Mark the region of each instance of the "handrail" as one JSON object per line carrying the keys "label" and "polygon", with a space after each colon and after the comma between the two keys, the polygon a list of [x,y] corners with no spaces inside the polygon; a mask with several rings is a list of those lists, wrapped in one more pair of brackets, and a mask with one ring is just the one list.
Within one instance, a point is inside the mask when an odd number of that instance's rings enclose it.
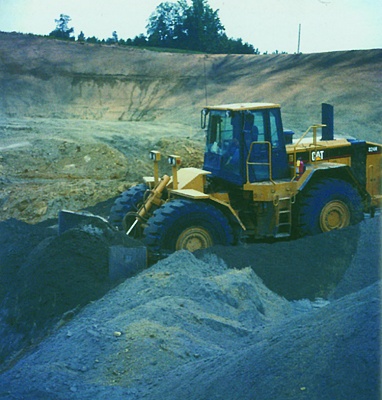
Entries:
{"label": "handrail", "polygon": [[[274,185],[275,183],[272,177],[272,171],[271,154],[272,156],[271,149],[272,151],[271,143],[268,141],[259,141],[255,142],[251,142],[249,150],[246,161],[246,175],[247,183],[253,183],[249,181],[249,165],[268,165],[269,177],[270,180]],[[249,161],[250,157],[252,153],[252,149],[254,145],[264,145],[265,143],[268,147],[268,162],[253,162]]]}
{"label": "handrail", "polygon": [[[268,141],[260,141],[256,142],[251,142],[249,150],[246,161],[246,175],[247,183],[251,183],[249,179],[249,165],[267,165],[269,172],[269,179],[274,185],[275,183],[272,176],[272,162],[271,164],[272,156],[272,144]],[[296,172],[297,160],[296,153],[297,155],[297,147],[301,142],[307,135],[312,129],[313,133],[313,142],[312,144],[314,148],[321,147],[317,143],[317,128],[321,128],[327,126],[324,124],[316,124],[309,127],[299,139],[295,145],[294,143],[293,150],[293,172],[294,174],[291,180],[293,181],[297,176]],[[252,151],[254,145],[264,145],[265,143],[268,147],[268,162],[253,162],[249,161]]]}
{"label": "handrail", "polygon": [[316,124],[311,126],[310,126],[303,135],[299,138],[298,142],[294,145],[294,149],[296,148],[309,132],[312,128],[313,130],[313,141],[314,145],[316,145],[317,139],[317,128],[327,127],[326,126],[325,124]]}
{"label": "handrail", "polygon": [[317,145],[317,128],[327,127],[326,126],[325,124],[316,124],[311,126],[305,131],[305,132],[299,139],[295,145],[294,143],[293,150],[293,176],[291,180],[293,181],[296,177],[297,176],[296,172],[297,160],[297,147],[310,131],[311,129],[313,132],[313,142],[312,144],[314,148],[321,147]]}

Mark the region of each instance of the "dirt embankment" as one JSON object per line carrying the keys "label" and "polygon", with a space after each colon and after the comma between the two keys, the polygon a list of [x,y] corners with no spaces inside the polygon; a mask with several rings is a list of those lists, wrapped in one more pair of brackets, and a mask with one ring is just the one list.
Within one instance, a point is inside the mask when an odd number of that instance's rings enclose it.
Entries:
{"label": "dirt embankment", "polygon": [[379,122],[379,100],[382,87],[379,71],[382,67],[382,50],[353,51],[313,54],[287,55],[200,55],[159,53],[131,48],[72,43],[24,35],[0,33],[0,112],[3,117],[73,118],[120,121],[146,121],[177,122],[195,126],[200,108],[206,104],[257,101],[281,103],[284,111],[285,127],[303,132],[310,124],[320,122],[319,105],[323,102],[334,104],[336,109],[336,124],[338,131],[356,136],[360,133],[367,138],[380,133]]}
{"label": "dirt embankment", "polygon": [[[356,51],[299,55],[207,55],[159,53],[131,48],[72,43],[19,34],[0,33],[0,221],[12,217],[33,223],[56,216],[60,208],[77,210],[114,197],[133,183],[140,182],[142,176],[153,174],[147,154],[150,149],[160,150],[165,154],[180,154],[184,166],[202,166],[204,133],[199,129],[199,111],[205,104],[253,101],[279,102],[283,106],[284,127],[295,130],[297,135],[303,132],[313,123],[320,122],[320,103],[327,102],[335,105],[335,131],[346,135],[374,141],[380,141],[379,109],[382,86],[380,71],[382,67],[382,50]],[[160,173],[167,173],[164,156]]]}

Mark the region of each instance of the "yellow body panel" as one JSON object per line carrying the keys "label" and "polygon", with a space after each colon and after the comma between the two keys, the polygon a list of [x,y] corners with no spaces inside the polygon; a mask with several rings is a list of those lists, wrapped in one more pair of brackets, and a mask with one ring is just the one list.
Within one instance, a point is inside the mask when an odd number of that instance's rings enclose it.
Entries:
{"label": "yellow body panel", "polygon": [[178,180],[178,189],[193,189],[197,191],[203,192],[206,179],[206,175],[210,174],[210,172],[200,169],[191,167],[189,168],[183,168],[179,169],[177,174]]}
{"label": "yellow body panel", "polygon": [[261,201],[259,202],[268,201],[277,202],[278,198],[293,197],[297,193],[298,185],[296,181],[276,181],[272,182],[266,182],[246,183],[244,186],[244,190],[252,192],[253,201]]}
{"label": "yellow body panel", "polygon": [[337,148],[350,147],[351,145],[347,139],[339,138],[335,140],[325,141],[318,140],[314,146],[312,138],[303,138],[298,145],[290,144],[286,146],[287,153],[292,153],[295,148],[298,151],[314,150],[313,147],[317,149],[333,148]]}
{"label": "yellow body panel", "polygon": [[382,154],[374,154],[366,156],[366,190],[370,193],[372,200],[372,205],[378,207],[382,206],[382,160]]}
{"label": "yellow body panel", "polygon": [[351,158],[349,157],[342,157],[344,158],[340,158],[330,159],[327,161],[330,163],[341,164],[351,166]]}
{"label": "yellow body panel", "polygon": [[197,190],[193,189],[178,189],[176,190],[171,190],[171,194],[180,195],[178,196],[185,197],[195,199],[207,199],[211,197],[209,195]]}

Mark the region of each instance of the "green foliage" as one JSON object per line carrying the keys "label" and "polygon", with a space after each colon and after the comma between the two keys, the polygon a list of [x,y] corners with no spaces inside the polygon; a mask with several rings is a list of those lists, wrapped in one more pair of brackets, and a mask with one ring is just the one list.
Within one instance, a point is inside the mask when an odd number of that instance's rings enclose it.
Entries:
{"label": "green foliage", "polygon": [[52,31],[49,35],[51,37],[58,38],[56,39],[71,40],[75,40],[75,38],[71,36],[74,31],[74,28],[69,28],[68,24],[72,20],[69,16],[64,14],[60,14],[60,18],[55,20],[56,25],[56,29]]}
{"label": "green foliage", "polygon": [[[219,17],[218,10],[213,10],[209,5],[207,0],[191,0],[192,4],[188,5],[187,0],[179,0],[175,2],[162,2],[150,16],[146,27],[148,36],[141,34],[132,39],[119,39],[116,31],[112,31],[112,37],[100,40],[94,36],[86,38],[82,30],[78,36],[77,41],[81,43],[85,43],[127,46],[134,46],[150,48],[157,50],[161,48],[166,50],[228,54],[259,54],[258,49],[247,43],[243,43],[242,39],[228,38]],[[59,19],[55,19],[56,29],[50,33],[49,37],[65,40],[75,40],[73,33],[75,28],[69,27],[70,17],[61,13]]]}
{"label": "green foliage", "polygon": [[183,8],[180,2],[178,3],[174,3],[164,2],[159,5],[149,19],[149,23],[146,27],[148,35],[148,41],[151,46],[164,47],[173,47],[181,34],[182,34],[181,27],[183,16]]}
{"label": "green foliage", "polygon": [[147,41],[146,37],[142,34],[139,34],[141,35],[135,37],[132,42],[133,45],[136,46],[147,46]]}
{"label": "green foliage", "polygon": [[155,11],[150,17],[147,27],[147,43],[152,46],[184,49],[209,53],[246,53],[251,54],[255,53],[253,46],[246,43],[244,45],[241,39],[229,39],[225,33],[225,29],[220,20],[218,14],[218,10],[214,11],[208,4],[207,0],[192,0],[192,4],[190,7],[185,0],[181,0],[176,3],[165,2],[160,4]]}
{"label": "green foliage", "polygon": [[99,40],[94,36],[92,37],[90,37],[86,39],[87,44],[88,43],[92,43],[94,44],[99,43]]}
{"label": "green foliage", "polygon": [[112,38],[108,38],[106,41],[106,44],[118,44],[119,40],[118,41],[118,36],[116,31],[113,31],[112,34]]}
{"label": "green foliage", "polygon": [[81,31],[77,38],[78,42],[84,42],[85,40],[85,36],[83,32],[84,31]]}

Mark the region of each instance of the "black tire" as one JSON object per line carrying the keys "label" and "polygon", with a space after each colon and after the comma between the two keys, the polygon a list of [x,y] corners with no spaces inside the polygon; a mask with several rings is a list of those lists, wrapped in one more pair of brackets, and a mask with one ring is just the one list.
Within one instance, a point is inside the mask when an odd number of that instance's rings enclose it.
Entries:
{"label": "black tire", "polygon": [[295,222],[298,235],[302,236],[309,235],[314,235],[336,229],[341,229],[351,225],[359,223],[363,218],[363,210],[361,197],[358,192],[350,183],[339,179],[327,178],[313,183],[310,187],[300,194],[297,204],[297,218]]}
{"label": "black tire", "polygon": [[111,225],[115,227],[120,230],[124,230],[124,221],[126,214],[137,211],[139,207],[142,203],[145,193],[149,188],[144,184],[140,184],[135,186],[131,187],[120,195],[115,201],[110,211],[109,221]]}
{"label": "black tire", "polygon": [[233,242],[233,234],[232,229],[227,219],[221,211],[216,208],[201,201],[195,201],[180,199],[175,199],[166,203],[156,210],[153,215],[149,220],[143,234],[145,243],[151,253],[158,255],[167,255],[177,250],[184,249],[193,251],[219,244],[224,245],[231,245]]}

